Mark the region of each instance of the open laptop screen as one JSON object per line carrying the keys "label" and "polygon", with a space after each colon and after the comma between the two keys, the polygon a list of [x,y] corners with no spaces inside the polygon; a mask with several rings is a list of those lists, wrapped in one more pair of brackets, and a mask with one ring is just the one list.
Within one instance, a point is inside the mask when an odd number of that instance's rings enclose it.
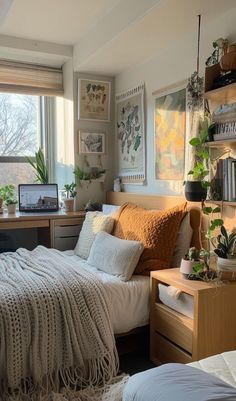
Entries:
{"label": "open laptop screen", "polygon": [[19,211],[29,212],[58,211],[58,189],[57,184],[21,184],[18,186],[19,196]]}

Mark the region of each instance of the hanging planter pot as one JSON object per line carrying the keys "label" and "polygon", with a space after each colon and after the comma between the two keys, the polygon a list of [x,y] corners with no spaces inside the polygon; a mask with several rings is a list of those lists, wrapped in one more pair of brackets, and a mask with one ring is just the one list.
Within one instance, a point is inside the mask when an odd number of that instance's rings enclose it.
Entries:
{"label": "hanging planter pot", "polygon": [[201,181],[186,181],[185,186],[185,196],[186,200],[193,202],[200,202],[206,199],[207,195],[207,188],[204,188]]}

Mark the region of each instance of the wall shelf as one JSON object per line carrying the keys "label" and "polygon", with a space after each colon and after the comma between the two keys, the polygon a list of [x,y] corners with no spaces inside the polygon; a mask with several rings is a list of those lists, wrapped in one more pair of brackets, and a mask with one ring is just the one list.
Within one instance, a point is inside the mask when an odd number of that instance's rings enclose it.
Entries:
{"label": "wall shelf", "polygon": [[232,201],[218,200],[220,201],[212,200],[207,200],[203,202],[208,203],[219,205],[226,206],[236,206],[236,201]]}
{"label": "wall shelf", "polygon": [[219,140],[210,142],[206,142],[207,146],[211,148],[215,148],[224,147],[224,148],[231,147],[236,147],[236,137],[235,139],[231,138],[232,139]]}
{"label": "wall shelf", "polygon": [[216,89],[205,92],[204,97],[208,100],[214,102],[214,103],[225,104],[236,102],[236,83],[232,83],[232,84]]}

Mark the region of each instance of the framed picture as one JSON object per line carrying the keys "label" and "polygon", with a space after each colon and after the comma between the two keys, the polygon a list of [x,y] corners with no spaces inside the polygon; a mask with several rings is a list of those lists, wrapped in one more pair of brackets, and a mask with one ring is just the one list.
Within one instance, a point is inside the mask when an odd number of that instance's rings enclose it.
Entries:
{"label": "framed picture", "polygon": [[123,183],[132,183],[136,184],[138,183],[142,184],[145,180],[145,141],[144,118],[144,84],[141,84],[136,87],[116,95],[116,113],[117,119],[116,123],[117,129],[117,147],[119,175]]}
{"label": "framed picture", "polygon": [[110,100],[111,82],[93,80],[85,79],[78,79],[78,119],[85,120],[110,121]]}
{"label": "framed picture", "polygon": [[155,178],[158,180],[183,180],[184,176],[185,158],[186,125],[186,86],[181,85],[181,86],[171,88],[165,92],[155,92],[154,95],[158,93],[158,97],[155,98],[155,111],[154,109],[155,119],[154,123],[155,137],[154,147],[155,155]]}
{"label": "framed picture", "polygon": [[86,131],[82,130],[84,131],[79,131],[79,153],[82,154],[104,154],[105,152],[105,134],[104,132],[90,131]]}

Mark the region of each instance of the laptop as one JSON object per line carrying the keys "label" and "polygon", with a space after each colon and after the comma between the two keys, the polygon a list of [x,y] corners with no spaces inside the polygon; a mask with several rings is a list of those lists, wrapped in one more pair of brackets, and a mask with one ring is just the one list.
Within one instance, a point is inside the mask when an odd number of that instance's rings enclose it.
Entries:
{"label": "laptop", "polygon": [[18,188],[19,202],[19,212],[49,212],[58,211],[58,188],[57,184],[19,184]]}

